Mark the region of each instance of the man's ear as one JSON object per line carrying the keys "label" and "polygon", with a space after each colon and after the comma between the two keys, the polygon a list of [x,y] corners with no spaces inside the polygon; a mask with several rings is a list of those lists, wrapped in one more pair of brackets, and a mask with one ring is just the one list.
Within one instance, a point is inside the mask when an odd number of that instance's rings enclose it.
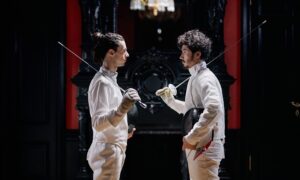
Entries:
{"label": "man's ear", "polygon": [[201,59],[201,52],[199,51],[195,51],[197,52],[194,52],[192,56],[193,56],[193,60],[194,59],[197,61]]}
{"label": "man's ear", "polygon": [[109,55],[114,55],[115,51],[113,49],[109,49],[108,52]]}
{"label": "man's ear", "polygon": [[196,51],[195,54],[195,55],[197,58],[198,60],[198,58],[201,59],[201,55],[202,55],[200,51]]}

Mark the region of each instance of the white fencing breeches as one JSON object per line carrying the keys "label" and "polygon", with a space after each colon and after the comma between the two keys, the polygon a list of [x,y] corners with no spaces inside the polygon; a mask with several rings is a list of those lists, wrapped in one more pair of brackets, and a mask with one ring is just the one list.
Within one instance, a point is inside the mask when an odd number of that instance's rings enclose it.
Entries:
{"label": "white fencing breeches", "polygon": [[187,154],[186,152],[187,157],[190,180],[219,180],[218,171],[220,162],[207,158],[204,154],[200,155],[197,159],[193,159],[195,152],[194,150],[186,150]]}
{"label": "white fencing breeches", "polygon": [[96,145],[91,153],[91,157],[89,160],[89,164],[91,168],[93,171],[93,180],[119,180],[123,164],[124,164],[125,158],[125,154],[119,146],[115,144],[108,144],[104,143],[98,144],[97,142],[97,145]]}

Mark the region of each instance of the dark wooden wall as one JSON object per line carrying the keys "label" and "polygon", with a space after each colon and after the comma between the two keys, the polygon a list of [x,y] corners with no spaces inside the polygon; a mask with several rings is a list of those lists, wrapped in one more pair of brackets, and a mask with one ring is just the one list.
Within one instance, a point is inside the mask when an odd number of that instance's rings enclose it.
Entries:
{"label": "dark wooden wall", "polygon": [[1,146],[1,172],[0,179],[18,179],[22,178],[33,179],[62,179],[65,172],[64,161],[64,126],[65,120],[64,116],[65,112],[64,99],[64,75],[65,69],[62,49],[57,46],[57,41],[64,38],[64,16],[65,10],[64,1],[23,1],[13,0],[2,3],[2,8],[6,10],[2,17],[5,20],[2,26],[5,31],[2,35],[4,41],[2,41],[2,47],[5,47],[4,55],[5,59],[1,61],[1,137],[2,141]]}
{"label": "dark wooden wall", "polygon": [[243,139],[242,144],[244,156],[242,179],[254,179],[258,180],[271,179],[293,179],[297,174],[298,166],[289,166],[293,162],[299,162],[300,158],[297,144],[300,133],[299,129],[300,119],[296,112],[300,109],[294,104],[299,103],[300,97],[300,91],[299,87],[300,77],[299,69],[300,65],[298,56],[299,28],[299,20],[295,20],[299,13],[299,8],[294,0],[284,0],[274,1],[257,0],[253,1],[244,1],[243,11],[244,10],[243,30],[246,34],[265,20],[268,21],[250,36],[244,43],[243,63],[242,108],[242,129]]}

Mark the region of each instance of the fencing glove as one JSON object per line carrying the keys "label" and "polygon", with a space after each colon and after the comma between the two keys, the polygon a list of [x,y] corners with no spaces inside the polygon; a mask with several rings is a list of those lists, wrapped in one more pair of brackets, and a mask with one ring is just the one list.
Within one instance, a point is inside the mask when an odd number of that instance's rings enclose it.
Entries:
{"label": "fencing glove", "polygon": [[176,87],[174,85],[170,84],[169,83],[168,87],[165,87],[156,91],[156,95],[161,97],[162,99],[167,105],[178,113],[184,113],[185,107],[185,102],[183,101],[178,100],[173,97],[177,94]]}
{"label": "fencing glove", "polygon": [[174,96],[170,88],[168,87],[164,87],[164,88],[157,90],[155,94],[158,96],[160,96],[162,99],[166,104],[170,104],[171,102],[175,100],[174,97]]}
{"label": "fencing glove", "polygon": [[125,115],[133,106],[136,101],[140,101],[141,99],[138,93],[135,89],[131,88],[127,89],[123,97],[122,101],[118,107],[116,112],[115,114],[116,116],[110,120],[110,121],[113,126],[117,126],[121,120],[122,120]]}

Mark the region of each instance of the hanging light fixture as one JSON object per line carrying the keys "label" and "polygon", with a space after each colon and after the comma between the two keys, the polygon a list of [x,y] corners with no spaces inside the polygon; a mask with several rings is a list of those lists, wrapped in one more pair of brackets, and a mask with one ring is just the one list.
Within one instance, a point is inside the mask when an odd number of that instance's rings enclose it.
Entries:
{"label": "hanging light fixture", "polygon": [[130,5],[130,9],[133,10],[145,11],[149,10],[152,11],[153,15],[156,16],[157,16],[159,12],[173,12],[175,11],[175,7],[174,0],[131,0]]}

